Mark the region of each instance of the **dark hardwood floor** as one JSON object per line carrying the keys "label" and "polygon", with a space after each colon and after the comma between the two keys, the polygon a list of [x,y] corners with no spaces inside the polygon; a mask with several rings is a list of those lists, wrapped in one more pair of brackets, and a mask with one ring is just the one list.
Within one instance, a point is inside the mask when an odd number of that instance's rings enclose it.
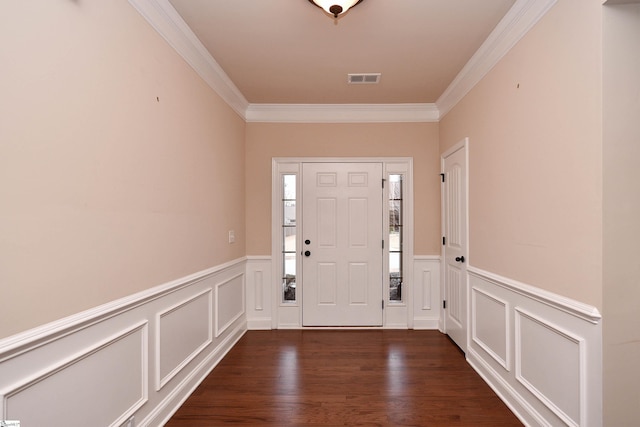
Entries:
{"label": "dark hardwood floor", "polygon": [[197,427],[229,424],[259,426],[522,426],[520,422],[466,362],[462,353],[446,336],[436,331],[360,330],[248,331],[165,426],[172,427]]}

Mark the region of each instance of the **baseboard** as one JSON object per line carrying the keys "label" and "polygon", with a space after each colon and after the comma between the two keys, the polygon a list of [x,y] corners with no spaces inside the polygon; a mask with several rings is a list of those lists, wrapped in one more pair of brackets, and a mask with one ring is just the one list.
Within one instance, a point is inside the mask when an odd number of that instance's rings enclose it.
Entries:
{"label": "baseboard", "polygon": [[547,425],[546,421],[537,415],[535,411],[523,398],[486,363],[482,359],[473,349],[468,349],[466,356],[467,361],[516,416],[525,426],[543,426]]}
{"label": "baseboard", "polygon": [[254,318],[247,321],[247,326],[248,330],[271,330],[272,328],[271,318]]}
{"label": "baseboard", "polygon": [[439,329],[439,318],[414,318],[414,322],[413,329],[418,330],[435,330]]}

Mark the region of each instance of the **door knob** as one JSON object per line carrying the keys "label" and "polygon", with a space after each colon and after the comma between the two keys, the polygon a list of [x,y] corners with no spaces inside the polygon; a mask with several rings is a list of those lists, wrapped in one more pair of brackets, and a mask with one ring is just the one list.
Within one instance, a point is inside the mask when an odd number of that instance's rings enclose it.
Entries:
{"label": "door knob", "polygon": [[307,258],[308,257],[311,255],[311,252],[307,250],[307,251],[304,252],[304,254]]}
{"label": "door knob", "polygon": [[457,257],[456,256],[455,261],[458,262],[464,263],[465,259],[464,256],[459,256],[461,257]]}

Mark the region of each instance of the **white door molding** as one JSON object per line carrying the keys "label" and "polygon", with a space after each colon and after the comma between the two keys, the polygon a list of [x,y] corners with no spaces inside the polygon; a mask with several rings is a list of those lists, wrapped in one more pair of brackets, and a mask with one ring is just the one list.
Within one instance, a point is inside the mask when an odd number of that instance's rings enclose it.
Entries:
{"label": "white door molding", "polygon": [[[295,302],[284,302],[282,295],[282,278],[283,260],[281,239],[282,209],[282,175],[295,174],[300,180],[303,163],[382,163],[384,178],[390,174],[404,174],[406,178],[405,182],[404,221],[405,235],[403,247],[404,279],[406,285],[402,303],[389,303],[389,285],[385,275],[383,290],[385,301],[385,308],[383,314],[383,328],[413,328],[413,306],[412,302],[413,272],[413,168],[413,159],[409,157],[364,157],[360,158],[334,157],[280,157],[272,159],[272,239],[271,254],[272,302],[271,308],[272,316],[271,325],[273,329],[302,328],[302,301],[299,291]],[[385,265],[383,271],[388,277],[388,245],[385,245]],[[302,248],[301,233],[297,232],[297,249]],[[297,218],[302,218],[301,203],[297,203]],[[301,200],[301,186],[297,185],[297,200]],[[301,262],[298,256],[296,272],[301,272]],[[386,188],[383,197],[387,197]]]}

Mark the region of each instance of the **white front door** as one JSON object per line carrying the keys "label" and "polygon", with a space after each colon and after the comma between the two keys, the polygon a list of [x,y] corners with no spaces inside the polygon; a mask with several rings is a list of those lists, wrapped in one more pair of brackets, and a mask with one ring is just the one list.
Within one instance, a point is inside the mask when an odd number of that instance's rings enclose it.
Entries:
{"label": "white front door", "polygon": [[444,264],[444,325],[445,331],[460,348],[466,352],[467,332],[467,273],[466,269],[467,261],[467,169],[466,142],[444,154],[442,161],[442,170],[444,174],[443,191]]}
{"label": "white front door", "polygon": [[383,236],[382,163],[304,163],[302,169],[302,296],[303,326],[381,326],[383,322],[382,306],[383,294]]}

